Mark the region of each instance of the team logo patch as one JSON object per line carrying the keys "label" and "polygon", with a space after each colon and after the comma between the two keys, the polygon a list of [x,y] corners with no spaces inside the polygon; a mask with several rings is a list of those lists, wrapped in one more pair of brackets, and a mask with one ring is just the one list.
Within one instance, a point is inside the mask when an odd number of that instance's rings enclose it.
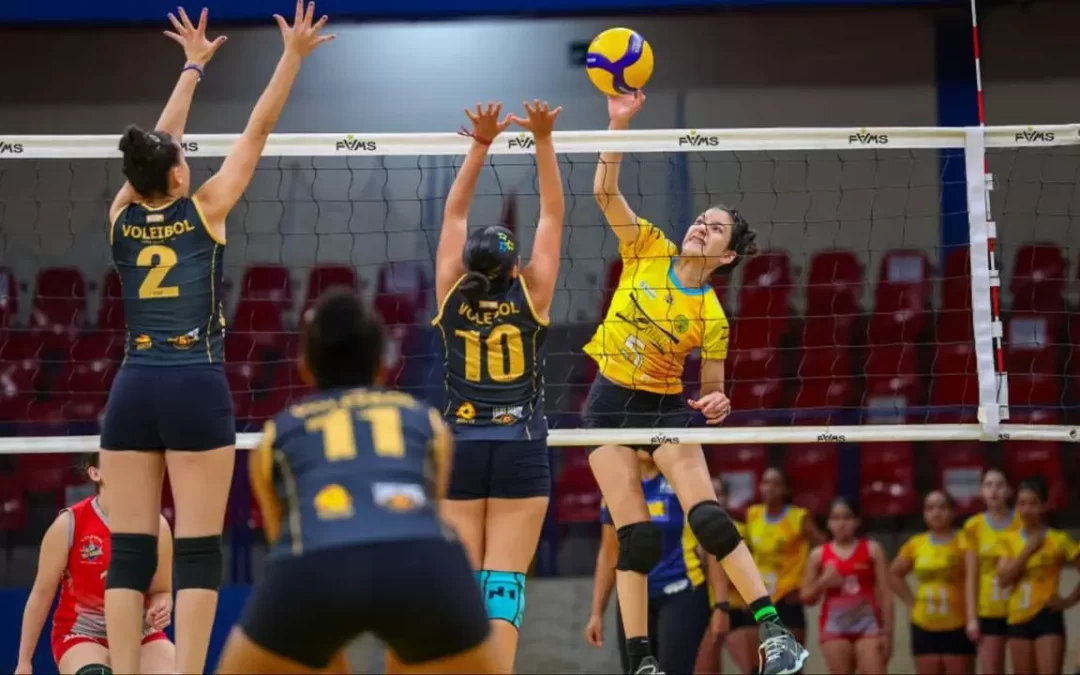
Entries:
{"label": "team logo patch", "polygon": [[395,483],[375,483],[372,488],[373,492],[373,497],[375,504],[387,510],[397,513],[404,513],[414,511],[426,505],[427,499],[424,490],[420,485]]}
{"label": "team logo patch", "polygon": [[79,547],[81,559],[85,562],[90,563],[98,563],[104,554],[102,539],[94,535],[87,535],[81,539]]}
{"label": "team logo patch", "polygon": [[476,416],[476,410],[474,405],[470,402],[463,402],[458,408],[456,412],[456,416],[459,422],[470,422],[474,420]]}
{"label": "team logo patch", "polygon": [[178,349],[183,350],[189,349],[197,343],[200,339],[200,330],[197,328],[183,335],[168,338],[168,342]]}
{"label": "team logo patch", "polygon": [[681,334],[685,334],[689,328],[689,319],[684,315],[677,315],[674,320],[674,327],[676,331]]}
{"label": "team logo patch", "polygon": [[523,412],[523,406],[495,408],[491,417],[495,423],[503,425],[511,424],[521,419]]}
{"label": "team logo patch", "polygon": [[152,342],[151,338],[147,335],[143,334],[136,337],[134,344],[136,350],[141,351],[149,349],[152,347]]}
{"label": "team logo patch", "polygon": [[326,486],[319,491],[314,500],[314,504],[318,517],[322,520],[335,520],[349,518],[354,514],[353,499],[345,488],[337,484],[332,484]]}
{"label": "team logo patch", "polygon": [[509,236],[502,232],[499,232],[498,235],[500,252],[514,252],[515,248],[514,242],[510,238]]}

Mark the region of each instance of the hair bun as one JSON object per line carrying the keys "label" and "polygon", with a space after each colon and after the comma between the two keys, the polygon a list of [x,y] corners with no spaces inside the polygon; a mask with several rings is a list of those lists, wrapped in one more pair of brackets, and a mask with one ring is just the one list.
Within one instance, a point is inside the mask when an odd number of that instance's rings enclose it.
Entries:
{"label": "hair bun", "polygon": [[126,127],[119,143],[119,150],[126,155],[137,156],[145,154],[150,145],[149,140],[145,131],[136,125],[133,124]]}

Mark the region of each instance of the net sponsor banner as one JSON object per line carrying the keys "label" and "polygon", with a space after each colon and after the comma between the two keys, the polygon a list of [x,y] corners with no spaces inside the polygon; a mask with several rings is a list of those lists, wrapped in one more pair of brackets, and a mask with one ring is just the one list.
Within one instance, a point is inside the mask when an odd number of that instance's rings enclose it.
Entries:
{"label": "net sponsor banner", "polygon": [[[319,0],[318,11],[336,18],[410,18],[467,15],[508,15],[541,13],[567,15],[608,11],[623,13],[630,11],[661,10],[672,8],[751,7],[947,4],[955,0],[679,0],[675,2],[660,0],[528,0],[518,3],[508,3],[500,0]],[[175,11],[175,2],[158,0],[112,0],[95,3],[82,0],[55,0],[43,3],[30,0],[6,0],[0,3],[0,23],[74,23],[83,22],[106,23],[162,22],[169,11]],[[289,9],[289,3],[278,0],[248,0],[244,2],[218,3],[210,7],[216,21],[265,21],[274,13],[283,13]]]}

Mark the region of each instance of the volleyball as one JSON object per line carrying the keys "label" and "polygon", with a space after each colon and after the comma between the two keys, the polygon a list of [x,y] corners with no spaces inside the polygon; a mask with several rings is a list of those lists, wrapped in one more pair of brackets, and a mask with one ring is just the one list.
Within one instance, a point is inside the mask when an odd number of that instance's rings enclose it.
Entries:
{"label": "volleyball", "polygon": [[632,93],[643,88],[651,76],[654,65],[653,53],[650,45],[640,34],[628,28],[612,28],[597,35],[591,43],[586,56],[586,67],[589,78],[596,87],[609,96]]}

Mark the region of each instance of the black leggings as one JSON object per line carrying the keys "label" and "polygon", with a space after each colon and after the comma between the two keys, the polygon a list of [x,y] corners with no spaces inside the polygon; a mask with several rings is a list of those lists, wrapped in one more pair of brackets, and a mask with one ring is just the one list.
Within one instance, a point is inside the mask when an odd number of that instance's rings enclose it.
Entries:
{"label": "black leggings", "polygon": [[[661,671],[670,675],[692,675],[701,641],[708,627],[711,616],[707,586],[703,584],[697,588],[670,595],[649,598],[648,636]],[[630,670],[629,658],[626,652],[626,640],[620,613],[617,625],[617,631],[620,657],[624,674]]]}

